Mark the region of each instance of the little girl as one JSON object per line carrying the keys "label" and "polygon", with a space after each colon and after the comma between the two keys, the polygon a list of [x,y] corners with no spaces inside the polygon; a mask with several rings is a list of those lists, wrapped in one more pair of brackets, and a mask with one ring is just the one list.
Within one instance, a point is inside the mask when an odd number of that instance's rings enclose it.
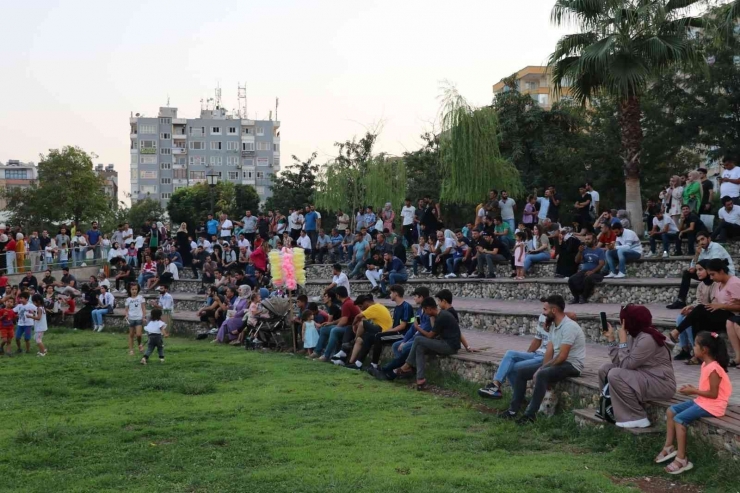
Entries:
{"label": "little girl", "polygon": [[62,244],[58,250],[58,257],[60,266],[62,269],[67,268],[69,251],[66,243],[62,243]]}
{"label": "little girl", "polygon": [[[728,367],[729,357],[725,342],[714,332],[710,333],[705,331],[698,334],[694,341],[694,356],[702,362],[699,388],[689,385],[682,386],[679,390],[681,394],[689,396],[693,395],[697,396],[695,400],[690,400],[671,406],[667,411],[667,432],[665,446],[655,459],[655,463],[663,463],[676,457],[664,470],[669,474],[676,475],[692,469],[694,465],[686,458],[686,448],[687,426],[694,421],[706,417],[720,417],[724,416],[732,390],[732,386],[726,371]],[[673,447],[675,437],[677,444],[677,449]]]}
{"label": "little girl", "polygon": [[315,325],[313,312],[307,309],[303,313],[301,318],[303,322],[302,325],[302,339],[304,342],[304,349],[306,349],[309,355],[315,348],[318,342],[319,335]]}
{"label": "little girl", "polygon": [[148,340],[147,349],[141,361],[141,365],[147,365],[147,362],[151,354],[156,347],[161,362],[164,363],[164,349],[162,337],[167,335],[166,329],[167,325],[161,321],[162,313],[161,309],[156,308],[151,311],[151,319],[144,329],[148,335]]}
{"label": "little girl", "polygon": [[101,239],[102,252],[102,256],[103,260],[108,258],[108,254],[111,247],[111,242],[108,236],[108,234],[104,234],[102,240]]}
{"label": "little girl", "polygon": [[525,279],[524,262],[526,250],[526,234],[520,231],[515,234],[516,240],[514,251],[514,257],[516,269],[516,279],[521,280]]}
{"label": "little girl", "polygon": [[144,298],[139,293],[139,287],[136,283],[131,286],[131,296],[125,300],[125,320],[129,326],[128,347],[129,345],[129,355],[134,355],[133,343],[135,334],[138,344],[139,352],[143,352],[142,337],[143,320],[145,319],[145,314],[146,306]]}
{"label": "little girl", "polygon": [[[248,340],[255,343],[258,342],[257,338],[252,337],[255,328],[257,327],[259,319],[264,319],[269,318],[269,314],[265,308],[261,304],[261,296],[258,290],[250,295],[250,304],[248,310],[248,324],[250,328]],[[245,329],[240,333],[237,339],[239,345],[242,343],[247,330]]]}
{"label": "little girl", "polygon": [[134,243],[130,243],[127,249],[126,254],[126,259],[128,265],[135,268],[138,267],[137,250]]}
{"label": "little girl", "polygon": [[34,335],[35,341],[39,349],[37,356],[44,357],[47,355],[47,351],[43,343],[43,336],[47,329],[46,312],[44,306],[44,298],[39,294],[34,294],[31,299],[32,303],[37,307],[35,313],[31,312],[27,314],[27,317],[34,320]]}

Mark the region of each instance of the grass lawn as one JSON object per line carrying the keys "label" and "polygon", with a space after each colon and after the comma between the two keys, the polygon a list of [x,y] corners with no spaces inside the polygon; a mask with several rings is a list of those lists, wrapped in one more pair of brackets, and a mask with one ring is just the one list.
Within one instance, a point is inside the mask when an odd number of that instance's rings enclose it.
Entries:
{"label": "grass lawn", "polygon": [[[285,354],[263,354],[174,337],[165,341],[167,362],[161,365],[155,356],[146,368],[127,355],[125,337],[120,334],[65,333],[54,329],[44,338],[50,353],[45,359],[29,355],[0,359],[4,391],[0,405],[0,491],[47,492],[125,491],[198,492],[240,491],[255,492],[565,492],[619,492],[636,490],[611,482],[613,477],[662,476],[661,467],[650,464],[662,441],[660,437],[638,439],[610,430],[579,430],[566,415],[521,428],[480,411],[478,400],[466,398],[472,387],[451,383],[462,396],[450,397],[411,390],[407,385],[379,382],[363,374]],[[705,491],[726,492],[739,490],[740,466],[707,451],[701,454],[693,441],[688,451],[697,468],[681,479],[702,485]]]}

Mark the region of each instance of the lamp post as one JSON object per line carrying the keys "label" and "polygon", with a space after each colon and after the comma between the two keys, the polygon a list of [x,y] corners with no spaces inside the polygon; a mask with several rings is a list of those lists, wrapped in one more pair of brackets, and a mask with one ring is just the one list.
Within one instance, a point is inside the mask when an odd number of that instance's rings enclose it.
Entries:
{"label": "lamp post", "polygon": [[215,171],[211,170],[206,176],[207,183],[210,189],[210,202],[211,210],[215,217],[214,204],[214,198],[215,188],[218,183],[219,177]]}

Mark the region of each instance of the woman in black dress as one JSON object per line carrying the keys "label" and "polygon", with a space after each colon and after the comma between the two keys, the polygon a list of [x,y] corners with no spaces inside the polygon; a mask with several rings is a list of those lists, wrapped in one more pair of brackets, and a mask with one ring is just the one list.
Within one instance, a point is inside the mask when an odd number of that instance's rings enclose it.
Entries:
{"label": "woman in black dress", "polygon": [[577,272],[578,266],[575,260],[581,241],[572,234],[572,229],[567,227],[562,229],[559,235],[558,242],[556,246],[556,252],[558,256],[556,267],[556,277],[569,277]]}
{"label": "woman in black dress", "polygon": [[188,237],[187,224],[184,222],[182,222],[176,234],[176,243],[178,252],[179,252],[183,262],[183,267],[188,267],[192,265],[192,255],[189,238]]}
{"label": "woman in black dress", "polygon": [[84,302],[83,306],[74,316],[74,328],[79,329],[88,329],[92,328],[92,320],[91,316],[92,310],[98,305],[98,300],[95,291],[87,284],[82,284],[81,291],[83,295]]}

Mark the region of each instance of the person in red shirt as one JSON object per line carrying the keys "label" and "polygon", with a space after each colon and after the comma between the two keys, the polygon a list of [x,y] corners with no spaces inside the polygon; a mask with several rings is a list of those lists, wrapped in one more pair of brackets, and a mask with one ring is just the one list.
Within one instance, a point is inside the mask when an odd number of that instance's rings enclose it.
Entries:
{"label": "person in red shirt", "polygon": [[5,272],[0,272],[0,296],[4,296],[5,295],[9,280]]}
{"label": "person in red shirt", "polygon": [[267,260],[268,258],[267,253],[269,249],[269,243],[263,242],[260,247],[255,249],[250,256],[255,268],[265,274],[267,270]]}
{"label": "person in red shirt", "polygon": [[616,233],[612,229],[610,224],[604,223],[601,227],[601,233],[598,235],[597,242],[599,248],[606,248],[608,244],[616,242]]}
{"label": "person in red shirt", "polygon": [[4,308],[0,309],[0,351],[4,351],[7,356],[11,356],[11,344],[14,332],[14,321],[17,315],[13,310],[14,303],[12,299],[7,299]]}
{"label": "person in red shirt", "polygon": [[334,289],[338,301],[341,305],[341,317],[330,325],[323,327],[320,333],[319,343],[323,345],[322,337],[323,339],[328,331],[328,341],[324,353],[318,360],[324,362],[330,361],[331,356],[337,345],[341,343],[348,332],[353,334],[352,325],[355,319],[360,312],[359,308],[349,296],[347,289],[343,286],[339,286]]}

